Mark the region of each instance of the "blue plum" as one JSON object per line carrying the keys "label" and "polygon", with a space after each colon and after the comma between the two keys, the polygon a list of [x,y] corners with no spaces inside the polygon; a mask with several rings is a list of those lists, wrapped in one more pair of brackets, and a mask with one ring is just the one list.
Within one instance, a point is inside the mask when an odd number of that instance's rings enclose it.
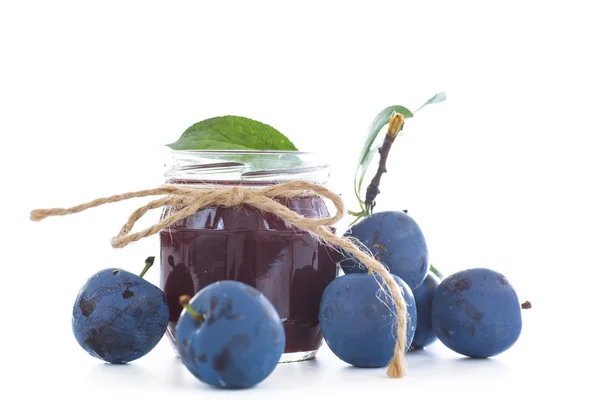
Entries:
{"label": "blue plum", "polygon": [[[319,316],[319,320],[325,341],[334,354],[343,361],[358,367],[379,367],[387,365],[393,357],[396,338],[396,321],[395,306],[381,277],[377,275],[365,274],[350,274],[341,276],[333,280],[326,288],[321,298]],[[417,311],[412,291],[399,277],[393,276],[403,292],[403,296],[407,306],[407,321],[406,343],[407,350],[411,343],[416,327]],[[381,292],[380,283],[385,289],[385,293]]]}
{"label": "blue plum", "polygon": [[[392,211],[373,213],[361,220],[345,232],[344,236],[356,238],[377,258],[388,267],[391,273],[398,276],[412,289],[416,289],[423,281],[428,272],[429,256],[427,245],[423,233],[413,218],[404,212]],[[355,260],[351,255],[341,262],[342,268],[346,274],[366,272],[366,268]]]}
{"label": "blue plum", "polygon": [[182,312],[176,327],[176,343],[182,362],[193,375],[206,384],[226,388],[246,388],[254,386],[268,377],[276,367],[283,353],[285,344],[285,333],[281,319],[271,302],[258,290],[246,284],[236,281],[220,281],[207,286],[194,295]]}
{"label": "blue plum", "polygon": [[80,290],[73,307],[72,326],[75,337],[80,346],[91,355],[109,363],[120,364],[129,362],[144,356],[156,346],[165,333],[168,323],[169,312],[165,295],[161,290],[139,276],[120,269],[105,269],[90,277]]}
{"label": "blue plum", "polygon": [[516,342],[520,335],[522,327],[521,307],[516,292],[505,276],[495,271],[484,268],[475,268],[461,271],[448,276],[439,285],[434,295],[432,303],[432,322],[435,333],[442,343],[455,352],[474,358],[483,358],[495,356],[507,350]]}
{"label": "blue plum", "polygon": [[432,326],[432,300],[435,292],[440,283],[439,278],[430,271],[422,284],[413,291],[416,303],[417,311],[417,326],[411,347],[413,349],[420,349],[434,342],[437,338]]}

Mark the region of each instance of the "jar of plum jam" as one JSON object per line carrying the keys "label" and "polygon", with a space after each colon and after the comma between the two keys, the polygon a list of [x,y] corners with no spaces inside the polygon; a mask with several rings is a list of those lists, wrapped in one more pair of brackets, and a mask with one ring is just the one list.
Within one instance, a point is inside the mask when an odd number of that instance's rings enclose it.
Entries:
{"label": "jar of plum jam", "polygon": [[[281,362],[299,361],[313,358],[321,345],[323,339],[318,319],[320,298],[325,288],[336,276],[338,252],[319,241],[309,233],[298,229],[277,217],[244,205],[237,207],[210,206],[200,210],[195,214],[160,231],[161,257],[160,285],[167,297],[170,310],[170,320],[167,332],[173,344],[176,324],[182,310],[178,298],[184,294],[192,296],[207,285],[222,280],[241,281],[258,289],[272,302],[282,319],[286,337],[286,346]],[[238,185],[251,189],[298,179],[326,185],[329,179],[329,167],[314,153],[258,151],[173,151],[171,163],[166,172],[166,183],[207,187]],[[321,197],[302,197],[291,199],[275,199],[290,209],[306,217],[329,217],[329,209]],[[163,218],[173,211],[168,207],[163,210]]]}

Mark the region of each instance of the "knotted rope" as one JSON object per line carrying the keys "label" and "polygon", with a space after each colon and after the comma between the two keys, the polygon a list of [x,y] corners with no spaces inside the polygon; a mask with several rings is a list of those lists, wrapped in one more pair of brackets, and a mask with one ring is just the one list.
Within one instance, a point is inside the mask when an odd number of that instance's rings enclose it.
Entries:
{"label": "knotted rope", "polygon": [[[165,196],[152,201],[134,211],[116,236],[111,241],[113,248],[121,248],[142,238],[150,236],[208,206],[236,207],[242,205],[247,205],[264,212],[272,214],[300,229],[311,233],[327,243],[353,255],[373,273],[380,275],[390,291],[395,305],[397,320],[397,335],[393,357],[387,371],[388,377],[399,378],[406,374],[406,366],[404,358],[406,343],[406,306],[401,290],[387,269],[378,261],[363,251],[350,239],[336,236],[328,227],[332,226],[344,216],[345,211],[343,202],[340,197],[323,186],[304,181],[294,181],[261,188],[255,188],[235,186],[210,188],[175,185],[167,185],[153,189],[130,192],[98,199],[69,208],[38,209],[31,211],[30,220],[39,221],[51,216],[69,215],[102,205],[134,198],[161,195]],[[300,215],[274,199],[278,198],[316,197],[332,200],[337,212],[331,217],[319,218],[308,218]],[[176,210],[156,224],[138,232],[130,233],[136,223],[147,211],[169,205]]]}

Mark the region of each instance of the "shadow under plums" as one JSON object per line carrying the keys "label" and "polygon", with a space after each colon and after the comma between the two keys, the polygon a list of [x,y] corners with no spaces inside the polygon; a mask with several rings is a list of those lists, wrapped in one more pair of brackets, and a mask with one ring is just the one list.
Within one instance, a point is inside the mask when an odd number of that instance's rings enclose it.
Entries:
{"label": "shadow under plums", "polygon": [[340,373],[346,378],[343,379],[362,380],[371,380],[375,376],[381,376],[385,377],[387,367],[369,367],[367,368],[363,367],[359,367],[351,365],[346,365],[340,369]]}
{"label": "shadow under plums", "polygon": [[279,363],[273,373],[278,381],[284,381],[291,385],[307,380],[312,381],[319,380],[324,375],[323,370],[326,366],[324,362],[317,357],[307,360],[285,363]]}
{"label": "shadow under plums", "polygon": [[[413,373],[422,370],[430,371],[433,365],[435,365],[440,361],[434,353],[426,349],[415,349],[406,353],[405,357],[409,370]],[[357,367],[352,365],[345,365],[341,370],[343,374],[348,376],[349,379],[362,379],[366,377],[369,379],[380,377],[383,379],[388,379],[386,372],[388,367],[387,366],[370,368]]]}
{"label": "shadow under plums", "polygon": [[464,356],[460,356],[457,358],[451,360],[454,364],[471,368],[476,367],[480,367],[484,366],[487,368],[504,369],[504,364],[500,361],[496,359],[492,358],[473,358]]}
{"label": "shadow under plums", "polygon": [[100,385],[104,386],[113,385],[126,385],[135,387],[152,385],[156,380],[156,376],[142,366],[134,363],[122,364],[101,363],[95,365],[91,368],[90,373],[93,377],[92,381],[96,382]]}
{"label": "shadow under plums", "polygon": [[500,378],[506,375],[510,372],[502,361],[494,358],[471,358],[463,356],[458,356],[458,358],[448,359],[444,360],[444,367],[448,369],[449,373],[462,378],[467,377],[471,379],[479,377],[492,377]]}
{"label": "shadow under plums", "polygon": [[[264,381],[259,383],[261,391],[268,391],[295,388],[299,390],[305,386],[307,381],[314,383],[316,381],[320,379],[324,379],[323,369],[324,367],[323,362],[316,359],[286,363],[279,363],[271,374]],[[220,393],[226,394],[236,392],[244,392],[253,388],[230,388],[226,389],[206,384],[195,378],[182,363],[179,358],[175,358],[169,362],[168,369],[169,372],[165,378],[166,382],[171,388],[181,390],[197,390]]]}
{"label": "shadow under plums", "polygon": [[[433,373],[443,373],[447,377],[452,377],[456,379],[472,379],[475,377],[487,377],[492,376],[501,377],[506,375],[510,372],[502,361],[494,358],[470,358],[454,353],[449,353],[435,347],[431,348],[415,349],[406,353],[405,357],[410,374],[414,377],[429,376]],[[386,367],[376,368],[362,368],[349,365],[345,365],[340,372],[349,379],[361,380],[368,376],[370,380],[374,377],[386,377]]]}
{"label": "shadow under plums", "polygon": [[418,370],[422,368],[430,369],[440,361],[439,357],[432,351],[426,348],[411,350],[406,354],[405,358],[411,369],[415,369]]}

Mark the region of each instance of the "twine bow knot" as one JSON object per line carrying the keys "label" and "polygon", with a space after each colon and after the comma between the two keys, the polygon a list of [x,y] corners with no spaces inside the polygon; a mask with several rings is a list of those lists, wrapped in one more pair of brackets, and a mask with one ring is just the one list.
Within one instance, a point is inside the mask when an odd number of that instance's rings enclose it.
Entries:
{"label": "twine bow knot", "polygon": [[[151,201],[133,212],[119,232],[111,241],[113,248],[121,248],[139,239],[153,235],[177,222],[194,214],[205,207],[218,205],[226,207],[235,207],[246,204],[263,212],[272,214],[300,229],[312,233],[330,245],[339,248],[352,255],[373,273],[380,275],[391,293],[396,310],[397,322],[397,334],[394,355],[388,367],[388,376],[398,378],[405,375],[406,368],[404,358],[406,343],[406,305],[400,288],[396,283],[387,269],[378,261],[360,249],[351,239],[336,236],[328,227],[332,226],[342,218],[345,212],[342,198],[323,186],[305,181],[293,181],[260,188],[237,186],[199,187],[179,185],[167,185],[153,189],[125,193],[108,197],[100,198],[69,208],[36,209],[30,212],[30,220],[39,221],[51,216],[67,215],[81,212],[90,208],[134,198],[163,195],[163,197]],[[331,201],[337,212],[332,216],[325,216],[314,218],[307,218],[290,209],[275,199],[287,199],[317,196]],[[174,211],[155,224],[143,230],[131,233],[135,223],[150,210],[170,205]]]}

